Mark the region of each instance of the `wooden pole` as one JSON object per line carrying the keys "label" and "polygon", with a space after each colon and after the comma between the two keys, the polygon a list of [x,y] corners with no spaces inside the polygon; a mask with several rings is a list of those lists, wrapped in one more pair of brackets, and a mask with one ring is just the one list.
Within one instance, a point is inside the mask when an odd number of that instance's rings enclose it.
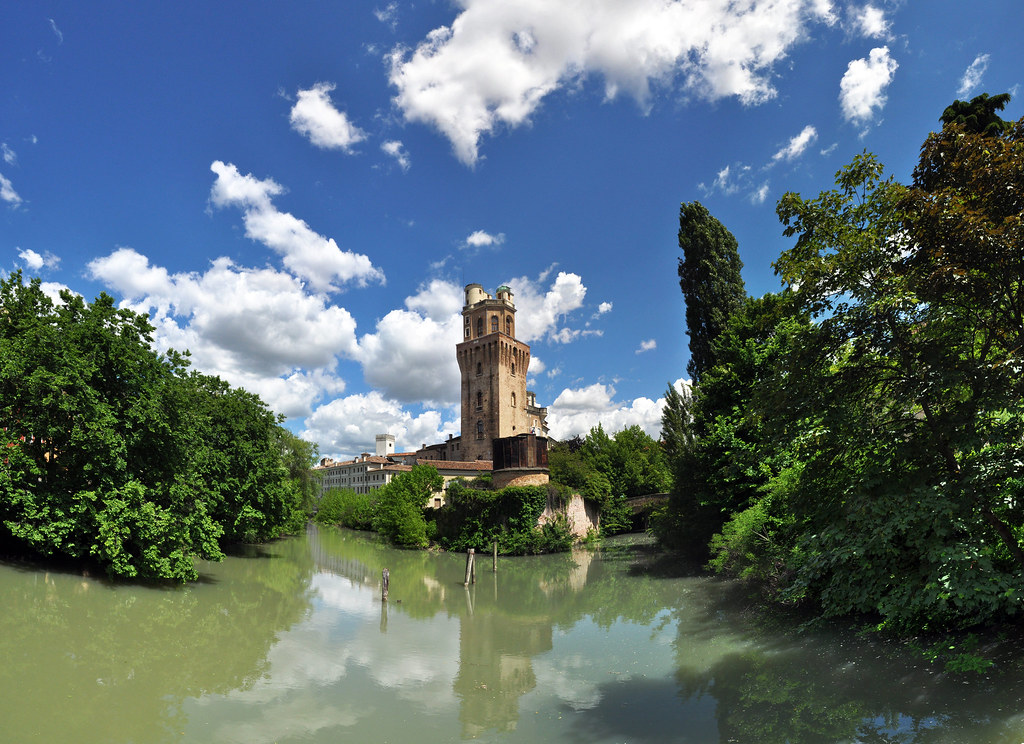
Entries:
{"label": "wooden pole", "polygon": [[389,584],[389,569],[385,568],[382,573],[382,602],[388,602]]}
{"label": "wooden pole", "polygon": [[475,555],[474,557],[475,550],[471,547],[467,552],[467,557],[465,577],[464,586],[468,586],[471,582],[471,580],[475,581]]}
{"label": "wooden pole", "polygon": [[498,542],[496,540],[493,542],[492,563],[492,571],[496,573],[497,569],[498,543]]}

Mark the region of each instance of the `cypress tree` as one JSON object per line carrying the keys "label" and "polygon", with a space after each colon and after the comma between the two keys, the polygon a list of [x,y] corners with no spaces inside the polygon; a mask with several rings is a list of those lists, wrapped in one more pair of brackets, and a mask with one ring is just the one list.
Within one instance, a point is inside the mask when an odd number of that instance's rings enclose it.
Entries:
{"label": "cypress tree", "polygon": [[746,296],[745,288],[741,273],[742,266],[735,237],[698,202],[681,203],[678,241],[684,256],[679,259],[678,272],[686,306],[686,318],[691,358],[687,366],[687,372],[695,384],[715,364],[713,342],[725,327],[730,317],[742,304]]}

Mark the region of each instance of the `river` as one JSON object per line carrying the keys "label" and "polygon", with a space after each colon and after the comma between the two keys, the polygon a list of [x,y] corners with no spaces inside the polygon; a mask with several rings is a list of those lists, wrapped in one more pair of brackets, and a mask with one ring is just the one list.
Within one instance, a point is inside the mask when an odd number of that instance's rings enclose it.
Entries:
{"label": "river", "polygon": [[[25,742],[396,742],[707,742],[796,743],[843,742],[1018,744],[1024,740],[1024,656],[1005,653],[985,674],[948,674],[905,650],[843,631],[767,629],[746,609],[742,590],[730,583],[695,575],[638,536],[608,540],[603,549],[567,555],[500,559],[493,573],[490,555],[478,558],[476,584],[464,588],[464,556],[387,549],[365,534],[311,527],[307,535],[253,548],[247,554],[200,565],[201,581],[184,587],[130,585],[72,573],[0,563],[0,742]],[[380,601],[381,569],[390,571],[390,602]]]}

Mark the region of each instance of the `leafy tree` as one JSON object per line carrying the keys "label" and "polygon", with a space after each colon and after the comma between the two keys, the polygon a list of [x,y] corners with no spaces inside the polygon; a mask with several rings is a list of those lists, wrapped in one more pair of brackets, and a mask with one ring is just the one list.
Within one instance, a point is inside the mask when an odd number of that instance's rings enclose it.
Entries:
{"label": "leafy tree", "polygon": [[1011,99],[1010,93],[1006,93],[990,96],[985,92],[968,102],[956,100],[944,110],[940,119],[945,127],[949,125],[958,125],[967,132],[992,137],[1007,133],[1012,127],[1012,122],[1001,119],[996,112],[1004,109]]}
{"label": "leafy tree", "polygon": [[[911,190],[881,178],[882,168],[871,156],[861,156],[837,175],[837,188],[809,201],[788,193],[779,204],[779,215],[798,244],[781,257],[776,267],[819,321],[799,355],[790,359],[786,397],[778,409],[802,461],[790,482],[789,505],[807,525],[797,545],[796,573],[787,596],[814,598],[827,614],[876,611],[897,627],[916,627],[923,623],[968,624],[1020,609],[1023,561],[1019,541],[1024,521],[1019,463],[1024,457],[1024,407],[1018,366],[1023,329],[1019,320],[1020,242],[1004,216],[1022,177],[1021,128],[999,138],[967,133],[953,123],[927,141]],[[971,250],[983,247],[989,253],[977,263]],[[973,173],[980,163],[997,172]]]}
{"label": "leafy tree", "polygon": [[705,559],[710,538],[721,529],[732,514],[748,508],[760,498],[761,491],[789,453],[769,443],[765,429],[766,384],[774,377],[793,335],[806,323],[806,318],[794,310],[792,297],[786,293],[745,300],[713,344],[717,364],[706,372],[692,406],[692,419],[686,432],[692,439],[679,455],[668,506],[655,518],[653,529],[663,543]]}
{"label": "leafy tree", "polygon": [[691,388],[685,384],[682,390],[670,383],[665,394],[665,403],[662,415],[661,440],[666,459],[672,473],[678,475],[678,464],[684,453],[691,447],[693,442],[692,421],[693,396]]}
{"label": "leafy tree", "polygon": [[423,513],[429,498],[443,487],[443,478],[432,465],[415,465],[410,472],[401,473],[379,490],[372,522],[375,530],[395,545],[406,547],[426,547],[428,543],[426,520]]}
{"label": "leafy tree", "polygon": [[196,578],[193,558],[221,558],[220,540],[264,539],[299,521],[296,490],[285,462],[278,420],[256,396],[231,388],[221,380],[187,372],[188,357],[172,352],[161,358],[152,348],[152,328],[145,316],[115,307],[114,300],[103,293],[91,304],[65,290],[57,304],[44,294],[38,279],[24,285],[20,272],[0,281],[0,507],[0,543],[7,552],[98,562],[114,575],[185,580]]}
{"label": "leafy tree", "polygon": [[549,464],[552,481],[569,488],[597,504],[601,512],[601,528],[604,535],[628,531],[632,526],[632,512],[625,500],[632,497],[665,492],[670,487],[672,478],[669,464],[661,447],[638,426],[628,427],[610,438],[599,423],[576,447],[574,452],[564,444],[555,445],[549,453]]}
{"label": "leafy tree", "polygon": [[684,254],[679,260],[678,271],[681,289],[685,299],[687,329],[691,357],[686,369],[694,383],[699,383],[703,374],[715,364],[713,342],[723,330],[731,314],[740,307],[746,294],[741,274],[742,263],[739,257],[737,241],[721,222],[714,218],[703,205],[696,201],[682,204],[680,208],[678,242]]}

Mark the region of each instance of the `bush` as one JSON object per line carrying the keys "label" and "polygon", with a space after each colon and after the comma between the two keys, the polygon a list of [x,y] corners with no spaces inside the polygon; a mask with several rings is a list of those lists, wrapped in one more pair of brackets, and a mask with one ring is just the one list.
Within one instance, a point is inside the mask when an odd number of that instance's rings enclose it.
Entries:
{"label": "bush", "polygon": [[415,465],[410,472],[400,474],[378,491],[378,497],[372,519],[373,528],[395,545],[406,547],[425,547],[429,544],[424,510],[429,498],[443,487],[443,478],[434,467],[427,465]]}
{"label": "bush", "polygon": [[540,486],[511,487],[497,491],[477,490],[460,481],[453,481],[448,488],[446,506],[436,512],[434,516],[439,543],[447,549],[460,551],[469,549],[488,550],[495,540],[503,554],[519,555],[566,551],[571,547],[573,540],[564,515],[538,529],[537,522],[548,502],[550,489]]}
{"label": "bush", "polygon": [[373,504],[370,496],[366,494],[358,494],[350,489],[330,489],[324,494],[315,517],[316,522],[327,525],[338,525],[353,529],[366,530],[372,529]]}

